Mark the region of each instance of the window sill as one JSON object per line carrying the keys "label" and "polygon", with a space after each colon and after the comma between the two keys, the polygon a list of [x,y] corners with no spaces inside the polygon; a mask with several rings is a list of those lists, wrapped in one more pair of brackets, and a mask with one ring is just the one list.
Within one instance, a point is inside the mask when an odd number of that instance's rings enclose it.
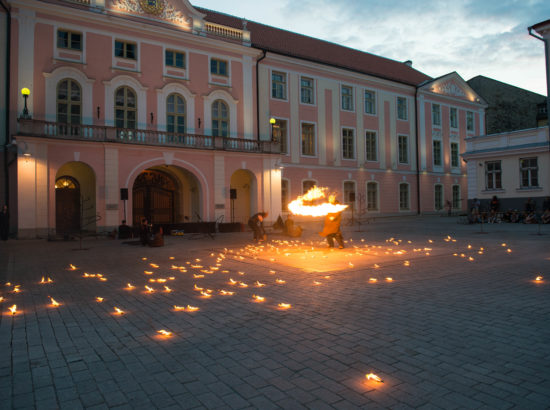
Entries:
{"label": "window sill", "polygon": [[178,76],[166,74],[164,74],[163,77],[166,78],[181,80],[185,81],[189,81],[189,78],[182,76]]}
{"label": "window sill", "polygon": [[518,188],[517,187],[516,192],[539,192],[543,190],[543,188],[541,187],[525,187],[521,188]]}
{"label": "window sill", "polygon": [[507,191],[504,189],[487,189],[480,191],[480,192],[484,194],[493,193],[504,193]]}

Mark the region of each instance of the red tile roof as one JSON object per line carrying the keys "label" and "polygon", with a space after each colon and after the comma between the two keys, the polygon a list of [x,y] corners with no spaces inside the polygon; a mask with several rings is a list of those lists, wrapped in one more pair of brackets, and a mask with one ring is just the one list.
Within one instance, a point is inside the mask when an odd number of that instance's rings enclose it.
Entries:
{"label": "red tile roof", "polygon": [[[415,86],[432,78],[403,63],[318,39],[250,21],[247,21],[247,28],[251,33],[251,43],[252,47],[283,55],[320,63]],[[243,29],[243,19],[203,8],[195,7],[199,12],[206,14],[205,21],[240,29]]]}

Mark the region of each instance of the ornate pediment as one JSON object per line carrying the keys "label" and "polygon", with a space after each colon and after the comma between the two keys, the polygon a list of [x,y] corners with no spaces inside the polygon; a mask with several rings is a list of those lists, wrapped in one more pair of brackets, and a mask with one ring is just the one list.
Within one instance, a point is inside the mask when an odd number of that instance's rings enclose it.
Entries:
{"label": "ornate pediment", "polygon": [[447,75],[440,77],[421,86],[421,90],[427,91],[438,95],[461,99],[480,104],[484,104],[484,102],[478,94],[455,72],[454,72]]}
{"label": "ornate pediment", "polygon": [[111,10],[118,11],[129,14],[142,16],[148,18],[170,23],[177,25],[185,29],[190,30],[198,24],[194,20],[201,20],[204,16],[192,7],[190,3],[186,0],[174,0],[170,1],[166,0],[110,0],[109,7]]}
{"label": "ornate pediment", "polygon": [[443,94],[451,96],[458,97],[466,98],[466,94],[464,90],[455,83],[451,81],[447,81],[440,84],[437,84],[432,87],[433,91],[439,94]]}

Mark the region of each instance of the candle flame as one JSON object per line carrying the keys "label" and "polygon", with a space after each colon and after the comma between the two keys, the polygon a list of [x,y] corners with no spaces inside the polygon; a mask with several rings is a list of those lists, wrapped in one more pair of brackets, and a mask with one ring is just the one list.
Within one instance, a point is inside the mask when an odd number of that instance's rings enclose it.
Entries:
{"label": "candle flame", "polygon": [[114,307],[115,313],[119,315],[123,315],[125,312],[119,308],[118,307]]}
{"label": "candle flame", "polygon": [[150,275],[154,273],[151,271],[145,270],[144,273],[148,275]]}
{"label": "candle flame", "polygon": [[50,297],[51,303],[51,304],[53,307],[57,307],[60,306],[60,302],[59,304],[54,298]]}
{"label": "candle flame", "polygon": [[155,268],[159,268],[159,265],[158,265],[154,263],[150,263],[149,265],[154,268],[157,269]]}
{"label": "candle flame", "polygon": [[156,332],[164,336],[169,337],[172,335],[172,332],[162,329],[160,330],[159,330]]}
{"label": "candle flame", "polygon": [[285,303],[280,303],[279,302],[278,307],[282,309],[287,309],[291,308],[291,304]]}
{"label": "candle flame", "polygon": [[534,279],[537,281],[542,281],[543,280],[543,276],[538,276]]}
{"label": "candle flame", "polygon": [[12,314],[13,315],[15,315],[17,312],[17,307],[15,303],[14,305],[8,308]]}
{"label": "candle flame", "polygon": [[103,302],[104,298],[102,297],[96,297],[96,301],[100,303]]}
{"label": "candle flame", "polygon": [[130,290],[135,288],[135,286],[134,286],[130,283],[127,284],[127,289],[128,289]]}
{"label": "candle flame", "polygon": [[280,279],[276,279],[276,283],[280,284],[284,284],[287,282],[284,280]]}
{"label": "candle flame", "polygon": [[369,282],[374,283],[378,282],[377,281],[377,279],[375,278],[371,278],[370,277]]}
{"label": "candle flame", "polygon": [[190,312],[194,312],[199,310],[199,308],[194,306],[187,305],[187,311]]}
{"label": "candle flame", "polygon": [[70,264],[68,269],[70,270],[74,270],[73,271],[77,269],[78,269],[75,265],[71,264]]}
{"label": "candle flame", "polygon": [[150,287],[146,285],[145,284],[145,288],[148,293],[153,293],[155,292],[154,288]]}
{"label": "candle flame", "polygon": [[263,302],[265,301],[265,297],[263,297],[258,295],[254,295],[252,296],[255,301],[259,302]]}
{"label": "candle flame", "polygon": [[208,298],[210,298],[212,295],[206,291],[201,291],[200,293],[203,297]]}
{"label": "candle flame", "polygon": [[230,296],[235,294],[235,292],[231,291],[227,291],[222,289],[222,290],[219,291],[220,296],[221,295],[225,295]]}
{"label": "candle flame", "polygon": [[383,381],[380,377],[373,373],[370,373],[366,375],[366,379],[369,380],[373,380],[380,383],[383,383]]}
{"label": "candle flame", "polygon": [[167,286],[164,286],[165,292],[169,293],[172,292],[172,289]]}
{"label": "candle flame", "polygon": [[258,281],[256,281],[255,284],[256,287],[264,287],[265,285],[265,284]]}

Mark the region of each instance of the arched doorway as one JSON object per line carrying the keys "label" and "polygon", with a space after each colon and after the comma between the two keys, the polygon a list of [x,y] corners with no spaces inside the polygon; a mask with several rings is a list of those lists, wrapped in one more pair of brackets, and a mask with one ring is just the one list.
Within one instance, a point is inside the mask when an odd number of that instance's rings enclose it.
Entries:
{"label": "arched doorway", "polygon": [[134,226],[138,225],[143,217],[147,218],[151,224],[168,224],[176,222],[175,217],[175,198],[177,189],[177,185],[174,179],[167,173],[154,169],[148,169],[139,174],[134,183],[132,192],[133,210],[133,222]]}
{"label": "arched doorway", "polygon": [[80,229],[81,221],[81,211],[80,200],[81,196],[79,182],[74,178],[66,175],[58,178],[55,183],[56,232],[59,234],[77,233]]}
{"label": "arched doorway", "polygon": [[230,182],[230,193],[231,205],[230,213],[231,222],[237,222],[246,223],[251,215],[257,212],[257,185],[255,176],[250,171],[243,169],[239,169],[232,174]]}

